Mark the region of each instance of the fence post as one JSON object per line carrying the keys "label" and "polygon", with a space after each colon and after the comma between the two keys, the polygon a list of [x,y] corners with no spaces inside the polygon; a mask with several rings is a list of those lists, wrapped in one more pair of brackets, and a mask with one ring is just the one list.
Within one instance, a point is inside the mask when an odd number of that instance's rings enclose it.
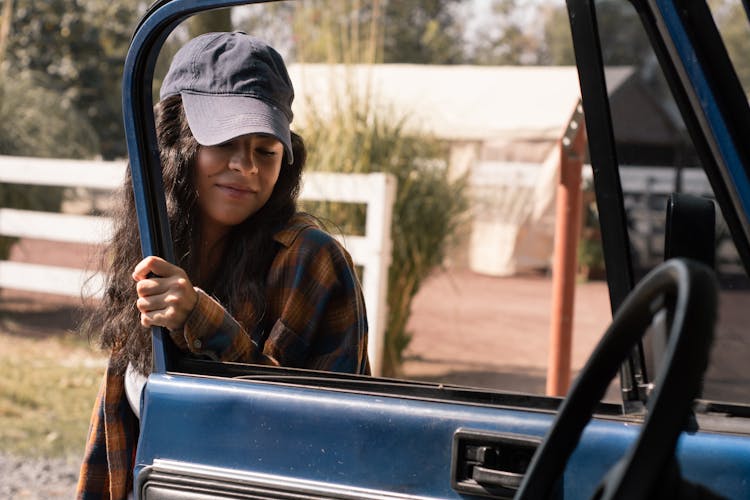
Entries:
{"label": "fence post", "polygon": [[373,182],[372,202],[368,205],[366,219],[366,231],[367,237],[372,239],[373,247],[380,250],[372,256],[372,265],[365,267],[363,279],[363,289],[366,304],[377,304],[377,310],[370,315],[368,353],[373,375],[380,376],[382,372],[382,362],[385,340],[387,316],[388,271],[391,263],[392,243],[390,235],[392,220],[392,210],[396,192],[396,181],[393,176],[381,173],[371,175],[378,177],[378,182]]}

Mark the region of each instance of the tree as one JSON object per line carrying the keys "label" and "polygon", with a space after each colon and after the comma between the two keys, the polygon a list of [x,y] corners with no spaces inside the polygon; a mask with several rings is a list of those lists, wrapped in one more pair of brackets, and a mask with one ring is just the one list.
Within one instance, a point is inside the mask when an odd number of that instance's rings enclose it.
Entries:
{"label": "tree", "polygon": [[11,21],[13,13],[13,0],[5,0],[2,6],[2,14],[0,14],[0,66],[4,58],[8,37],[10,30]]}
{"label": "tree", "polygon": [[189,37],[192,38],[202,34],[211,32],[228,31],[232,31],[231,8],[225,8],[223,9],[218,9],[202,12],[192,17],[187,21],[188,27]]}
{"label": "tree", "polygon": [[76,105],[89,119],[98,132],[101,145],[100,153],[106,160],[127,155],[122,116],[122,73],[129,43],[138,20],[143,11],[143,6],[138,7],[139,2],[96,0],[87,0],[83,22],[96,32],[95,46],[82,49],[77,47],[74,53],[81,54],[80,58],[82,69],[80,73],[82,86]]}
{"label": "tree", "polygon": [[373,24],[379,25],[382,21],[381,1],[368,2],[364,5],[357,0],[350,2],[323,0],[311,0],[303,3],[286,4],[282,3],[253,7],[252,12],[249,11],[240,24],[249,32],[265,38],[274,46],[287,53],[287,60],[308,63],[373,63],[382,61],[381,39],[371,39],[383,33],[379,27],[373,30]]}
{"label": "tree", "polygon": [[6,71],[0,70],[0,155],[11,155],[62,158],[82,158],[94,156],[99,150],[97,134],[87,119],[69,104],[61,105],[59,97],[56,93],[39,85],[31,71],[15,71],[11,79]]}
{"label": "tree", "polygon": [[122,70],[127,48],[138,14],[137,5],[133,2],[110,2],[103,0],[91,0],[84,2],[77,0],[51,0],[44,2],[29,0],[16,0],[13,19],[6,51],[6,61],[11,72],[28,71],[38,86],[48,89],[58,95],[58,105],[64,109],[70,107],[91,123],[99,138],[100,152],[106,157],[124,156],[125,152],[120,103]]}
{"label": "tree", "polygon": [[517,0],[493,0],[491,7],[491,14],[478,29],[471,48],[469,60],[474,64],[487,65],[507,65],[536,64],[538,59],[537,53],[540,42],[539,38],[527,28],[528,22],[521,14],[533,14],[533,9],[523,8]]}
{"label": "tree", "polygon": [[614,0],[603,0],[596,3],[596,14],[602,49],[602,57],[605,65],[614,66],[624,66],[628,65],[637,66],[651,60],[653,51],[637,12],[629,2],[622,2]]}
{"label": "tree", "polygon": [[541,8],[541,15],[543,22],[543,42],[540,48],[539,55],[539,63],[545,65],[575,65],[575,58],[567,9],[565,6],[556,6],[548,5]]}
{"label": "tree", "polygon": [[[80,4],[60,1],[38,2],[19,0],[13,5],[7,0],[4,6],[0,45],[5,46],[3,63],[0,67],[0,154],[60,158],[80,158],[91,157],[105,150],[122,150],[122,122],[119,110],[121,64],[113,69],[110,59],[120,50],[115,42],[122,11],[103,2],[89,3],[90,11],[85,10]],[[58,211],[64,196],[64,189],[58,187],[0,185],[0,206],[16,208]],[[6,258],[15,239],[4,237],[0,239],[0,259]],[[99,17],[100,25],[91,21],[96,7],[107,11]],[[108,37],[100,37],[103,29]],[[118,59],[124,60],[124,51]]]}
{"label": "tree", "polygon": [[[395,63],[452,64],[464,62],[463,23],[457,12],[462,0],[420,0],[407,2],[383,1],[364,2],[359,0],[344,1],[311,0],[303,3],[258,5],[247,8],[239,25],[248,32],[259,35],[286,52],[289,60],[308,63]],[[293,39],[291,46],[285,42]]]}
{"label": "tree", "polygon": [[296,59],[293,49],[294,41],[299,39],[299,34],[296,29],[295,20],[295,12],[302,6],[310,6],[312,2],[276,2],[248,5],[234,9],[237,15],[236,28],[265,40],[272,46],[281,52],[289,62]]}
{"label": "tree", "polygon": [[390,1],[386,3],[383,30],[383,63],[445,64],[456,64],[464,62],[463,25],[457,11],[460,0],[421,0],[414,2]]}
{"label": "tree", "polygon": [[711,0],[709,4],[716,23],[740,81],[747,95],[750,96],[750,61],[747,56],[750,52],[750,25],[746,14],[743,5],[739,2],[731,2],[727,0]]}
{"label": "tree", "polygon": [[[368,43],[373,11],[369,5],[363,6],[358,2],[332,2],[324,0],[318,0],[295,5],[293,16],[293,29],[295,34],[294,55],[298,61],[308,63],[373,63],[381,61],[378,54],[362,52],[362,47]],[[375,11],[381,3],[374,2]]]}

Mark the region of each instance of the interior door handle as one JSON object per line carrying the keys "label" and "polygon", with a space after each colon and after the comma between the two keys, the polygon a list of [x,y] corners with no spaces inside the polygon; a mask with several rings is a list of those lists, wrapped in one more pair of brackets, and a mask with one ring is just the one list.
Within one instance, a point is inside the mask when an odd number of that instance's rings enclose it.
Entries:
{"label": "interior door handle", "polygon": [[523,474],[492,469],[477,465],[472,468],[472,477],[479,485],[487,485],[516,490],[520,487]]}
{"label": "interior door handle", "polygon": [[458,429],[454,435],[453,442],[452,473],[451,481],[453,489],[457,492],[488,496],[495,498],[512,499],[516,491],[520,486],[524,474],[541,439],[537,437],[496,433],[485,431]]}

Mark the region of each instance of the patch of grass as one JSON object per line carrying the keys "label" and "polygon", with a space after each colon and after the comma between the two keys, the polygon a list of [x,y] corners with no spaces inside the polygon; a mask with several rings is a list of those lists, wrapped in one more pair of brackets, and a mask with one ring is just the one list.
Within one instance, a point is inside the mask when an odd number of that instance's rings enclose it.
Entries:
{"label": "patch of grass", "polygon": [[72,333],[41,339],[29,339],[0,332],[0,402],[0,450],[17,455],[55,457],[79,455],[83,452],[92,407],[105,369],[106,358],[84,342],[77,340]]}

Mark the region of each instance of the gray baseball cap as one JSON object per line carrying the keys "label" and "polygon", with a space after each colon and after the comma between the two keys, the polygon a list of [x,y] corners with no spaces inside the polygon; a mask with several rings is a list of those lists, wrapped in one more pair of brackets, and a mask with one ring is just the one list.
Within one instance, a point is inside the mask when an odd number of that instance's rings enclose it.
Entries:
{"label": "gray baseball cap", "polygon": [[290,164],[293,160],[290,133],[290,124],[293,118],[291,107],[294,96],[293,87],[283,60],[278,52],[261,40],[242,32],[209,33],[196,37],[180,48],[174,57],[160,90],[160,100],[180,93],[191,132],[199,144],[206,146],[217,145],[248,133],[266,133],[274,136],[283,142]]}

